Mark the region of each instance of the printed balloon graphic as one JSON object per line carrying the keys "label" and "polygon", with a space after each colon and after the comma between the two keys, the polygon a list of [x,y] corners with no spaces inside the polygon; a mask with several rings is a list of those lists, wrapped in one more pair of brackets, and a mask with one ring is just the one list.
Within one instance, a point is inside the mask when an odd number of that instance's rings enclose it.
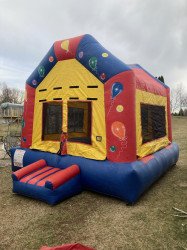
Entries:
{"label": "printed balloon graphic", "polygon": [[67,53],[69,50],[69,40],[64,40],[66,41],[62,41],[61,46],[61,48],[65,50]]}
{"label": "printed balloon graphic", "polygon": [[111,152],[115,152],[116,151],[116,147],[114,146],[110,146],[110,150]]}
{"label": "printed balloon graphic", "polygon": [[25,89],[24,100],[26,103],[27,101],[27,91]]}
{"label": "printed balloon graphic", "polygon": [[45,75],[45,70],[44,66],[39,66],[38,71],[40,77],[44,77]]}
{"label": "printed balloon graphic", "polygon": [[125,109],[124,108],[122,105],[118,105],[116,108],[117,112],[121,112]]}
{"label": "printed balloon graphic", "polygon": [[118,95],[123,91],[123,85],[119,82],[115,82],[112,86],[112,99],[116,97]]}
{"label": "printed balloon graphic", "polygon": [[95,71],[97,68],[97,58],[95,57],[91,57],[89,60],[89,65],[91,69]]}
{"label": "printed balloon graphic", "polygon": [[125,126],[122,122],[116,121],[112,123],[111,129],[113,134],[121,140],[124,140],[125,138],[126,131]]}
{"label": "printed balloon graphic", "polygon": [[22,139],[23,142],[26,142],[26,138],[24,136]]}
{"label": "printed balloon graphic", "polygon": [[49,62],[53,62],[54,61],[54,57],[52,56],[49,57]]}
{"label": "printed balloon graphic", "polygon": [[32,83],[34,86],[37,85],[37,81],[34,79],[32,82]]}
{"label": "printed balloon graphic", "polygon": [[108,58],[108,53],[104,52],[103,54],[102,52],[102,57],[106,58],[107,56]]}
{"label": "printed balloon graphic", "polygon": [[22,119],[21,124],[22,128],[26,127],[25,126],[25,122],[24,119]]}
{"label": "printed balloon graphic", "polygon": [[100,76],[101,81],[102,80],[105,80],[106,76],[105,72],[104,74],[103,72]]}
{"label": "printed balloon graphic", "polygon": [[82,58],[84,54],[82,50],[81,52],[79,52],[78,56],[79,54],[79,58]]}

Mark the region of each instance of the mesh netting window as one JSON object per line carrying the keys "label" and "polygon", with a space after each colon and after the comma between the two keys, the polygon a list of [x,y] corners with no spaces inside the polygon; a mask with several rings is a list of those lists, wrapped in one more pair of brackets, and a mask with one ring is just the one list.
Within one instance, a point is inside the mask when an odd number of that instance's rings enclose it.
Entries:
{"label": "mesh netting window", "polygon": [[166,134],[166,120],[165,107],[163,106],[151,105],[145,104],[141,104],[141,117],[142,133],[142,137],[143,139],[142,143],[150,142],[150,141],[164,137]]}
{"label": "mesh netting window", "polygon": [[91,144],[91,102],[71,101],[73,102],[69,101],[68,104],[68,141],[85,143],[87,144]]}
{"label": "mesh netting window", "polygon": [[60,102],[52,102],[50,103],[44,103],[43,106],[43,134],[42,139],[45,140],[60,141],[61,134],[62,130],[62,103]]}
{"label": "mesh netting window", "polygon": [[84,120],[84,109],[80,108],[69,107],[68,110],[68,132],[83,132]]}

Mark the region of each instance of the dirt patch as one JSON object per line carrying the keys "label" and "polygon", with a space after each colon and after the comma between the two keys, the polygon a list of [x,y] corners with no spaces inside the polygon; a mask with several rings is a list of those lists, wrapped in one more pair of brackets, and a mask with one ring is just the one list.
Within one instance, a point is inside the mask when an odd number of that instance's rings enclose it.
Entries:
{"label": "dirt patch", "polygon": [[99,250],[104,249],[187,249],[186,239],[187,231],[187,220],[174,217],[173,206],[187,211],[187,169],[187,119],[175,117],[173,120],[173,130],[174,140],[180,145],[180,158],[176,166],[169,171],[144,194],[136,205],[132,206],[128,206],[123,202],[119,200],[86,191],[79,195],[65,201],[56,206],[52,207],[44,203],[24,197],[13,194],[12,189],[10,162],[9,160],[0,160],[0,249],[38,249],[43,245],[58,245],[73,242],[79,242],[94,247]]}

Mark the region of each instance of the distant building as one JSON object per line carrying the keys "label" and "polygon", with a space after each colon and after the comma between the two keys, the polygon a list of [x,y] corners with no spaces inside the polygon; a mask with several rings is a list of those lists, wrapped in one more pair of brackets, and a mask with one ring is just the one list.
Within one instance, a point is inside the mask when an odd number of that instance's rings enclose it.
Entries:
{"label": "distant building", "polygon": [[8,103],[2,103],[0,106],[0,123],[5,123],[9,121],[16,122],[20,122],[22,118],[23,110],[23,104],[10,103],[6,102]]}

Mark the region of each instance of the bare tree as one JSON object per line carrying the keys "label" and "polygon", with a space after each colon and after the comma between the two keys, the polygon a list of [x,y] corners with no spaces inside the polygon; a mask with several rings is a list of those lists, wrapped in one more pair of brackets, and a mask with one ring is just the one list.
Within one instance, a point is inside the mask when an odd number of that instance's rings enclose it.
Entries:
{"label": "bare tree", "polygon": [[16,88],[12,88],[8,87],[8,85],[6,83],[2,82],[0,82],[0,103],[8,102],[13,103],[22,103],[24,99],[24,91],[20,90]]}
{"label": "bare tree", "polygon": [[187,93],[185,93],[183,97],[182,104],[183,107],[187,107]]}
{"label": "bare tree", "polygon": [[187,109],[184,109],[184,116],[187,116]]}
{"label": "bare tree", "polygon": [[177,87],[172,88],[171,91],[171,112],[173,113],[180,110],[184,107],[187,106],[187,93],[185,91],[184,87],[182,83],[179,84],[175,86]]}

